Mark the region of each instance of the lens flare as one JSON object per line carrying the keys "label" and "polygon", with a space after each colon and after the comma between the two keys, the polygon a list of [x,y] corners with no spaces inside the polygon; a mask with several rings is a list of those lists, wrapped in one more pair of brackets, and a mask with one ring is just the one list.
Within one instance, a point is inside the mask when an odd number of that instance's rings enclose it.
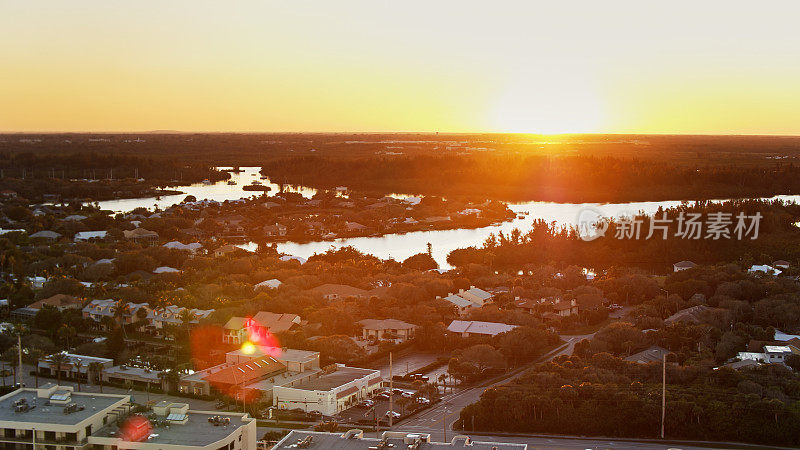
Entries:
{"label": "lens flare", "polygon": [[241,349],[242,353],[246,355],[251,355],[255,353],[256,351],[256,347],[252,342],[248,341],[247,341],[242,345]]}
{"label": "lens flare", "polygon": [[150,435],[152,430],[152,426],[146,417],[139,415],[133,415],[125,420],[121,426],[120,425],[119,435],[124,441],[137,442],[145,441]]}

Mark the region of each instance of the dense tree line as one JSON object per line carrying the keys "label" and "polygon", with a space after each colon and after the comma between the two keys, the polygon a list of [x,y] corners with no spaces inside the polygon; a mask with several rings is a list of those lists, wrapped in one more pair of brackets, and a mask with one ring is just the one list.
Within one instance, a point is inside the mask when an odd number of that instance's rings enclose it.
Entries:
{"label": "dense tree line", "polygon": [[[607,219],[608,227],[603,237],[588,242],[581,239],[577,229],[558,226],[539,220],[527,231],[515,230],[511,233],[492,236],[479,248],[473,247],[455,250],[448,255],[448,262],[454,266],[465,267],[472,264],[485,265],[495,269],[516,269],[545,264],[568,265],[603,270],[613,267],[638,267],[653,272],[661,273],[672,268],[672,264],[687,259],[699,264],[711,264],[734,261],[745,265],[770,263],[775,260],[800,261],[800,228],[794,225],[800,217],[800,205],[778,201],[745,200],[724,202],[720,204],[703,202],[689,203],[657,212],[656,216],[670,221],[667,238],[663,239],[659,231],[646,240],[654,217],[641,215],[635,218],[642,223],[640,238],[617,238],[622,222],[618,219]],[[678,216],[700,213],[704,221],[712,213],[727,213],[734,217],[741,212],[749,215],[762,214],[757,239],[751,239],[752,234],[739,239],[732,232],[730,238],[706,239],[706,227],[700,239],[689,239],[678,235]],[[737,223],[734,219],[731,232]]]}
{"label": "dense tree line", "polygon": [[[540,365],[512,383],[487,390],[478,402],[463,409],[459,418],[462,429],[563,434],[654,438],[659,436],[661,413],[661,365],[656,363],[644,365],[625,361],[606,353],[599,353],[587,358],[562,356],[551,363]],[[800,445],[800,413],[796,407],[800,398],[800,381],[783,366],[771,365],[745,372],[738,372],[728,369],[712,370],[689,366],[667,365],[667,412],[665,426],[665,437],[676,439],[753,442],[777,445]]]}
{"label": "dense tree line", "polygon": [[466,195],[483,195],[506,200],[536,200],[570,202],[618,202],[622,201],[767,197],[775,195],[800,193],[800,167],[790,163],[758,166],[731,164],[684,163],[668,160],[638,159],[588,155],[553,157],[549,155],[505,153],[482,153],[465,155],[419,155],[388,158],[380,156],[351,159],[315,156],[294,157],[265,161],[262,172],[273,177],[295,183],[304,183],[327,188],[345,185],[363,190],[382,192],[403,192],[451,197]]}

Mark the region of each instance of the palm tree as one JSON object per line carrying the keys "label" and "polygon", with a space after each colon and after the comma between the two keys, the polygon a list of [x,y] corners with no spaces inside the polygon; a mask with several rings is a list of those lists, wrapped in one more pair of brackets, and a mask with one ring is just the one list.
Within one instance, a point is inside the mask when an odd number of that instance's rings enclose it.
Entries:
{"label": "palm tree", "polygon": [[447,376],[445,373],[441,373],[438,377],[437,379],[439,383],[443,386],[443,394],[446,393],[447,386],[446,382],[447,380]]}
{"label": "palm tree", "polygon": [[125,324],[125,316],[130,312],[130,308],[127,302],[121,300],[116,303],[113,315],[116,320],[122,328],[125,339],[127,339]]}
{"label": "palm tree", "polygon": [[77,332],[75,328],[66,324],[64,324],[58,329],[57,334],[59,338],[64,340],[66,344],[66,348],[70,348],[69,347],[70,340],[76,336]]}
{"label": "palm tree", "polygon": [[77,360],[73,366],[76,372],[76,376],[78,392],[82,391],[81,390],[81,381],[80,379],[81,375],[80,371],[83,366],[83,363],[81,359],[77,359]]}
{"label": "palm tree", "polygon": [[67,364],[69,360],[65,353],[61,352],[52,355],[48,357],[48,361],[50,364],[50,366],[56,370],[58,384],[60,385],[61,377],[61,373],[63,369]]}
{"label": "palm tree", "polygon": [[96,362],[91,362],[88,366],[88,372],[94,374],[95,378],[94,378],[98,383],[100,387],[100,393],[104,392],[103,391],[102,377],[101,373],[104,367],[101,363],[94,361]]}

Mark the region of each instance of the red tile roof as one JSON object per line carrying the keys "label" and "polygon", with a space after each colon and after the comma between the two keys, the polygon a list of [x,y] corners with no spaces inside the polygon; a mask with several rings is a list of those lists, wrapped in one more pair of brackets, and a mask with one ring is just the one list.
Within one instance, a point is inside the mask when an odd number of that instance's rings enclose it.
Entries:
{"label": "red tile roof", "polygon": [[218,371],[208,374],[203,378],[211,384],[232,385],[245,385],[284,371],[287,367],[282,363],[269,355],[261,358],[242,363],[229,366]]}

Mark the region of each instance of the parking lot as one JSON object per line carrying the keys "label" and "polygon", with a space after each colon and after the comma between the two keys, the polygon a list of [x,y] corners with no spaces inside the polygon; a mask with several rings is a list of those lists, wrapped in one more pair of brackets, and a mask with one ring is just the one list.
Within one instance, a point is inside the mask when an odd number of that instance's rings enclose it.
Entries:
{"label": "parking lot", "polygon": [[[358,423],[362,421],[368,421],[373,425],[377,417],[380,421],[382,426],[388,423],[387,413],[390,409],[390,401],[384,396],[377,395],[370,400],[374,403],[371,406],[359,404],[339,413],[336,417],[339,422]],[[412,398],[413,390],[405,389],[401,390],[406,393],[404,398],[399,389],[393,398],[394,405],[393,410],[402,415],[406,415],[412,411],[418,403]],[[397,417],[393,420],[396,422],[401,417]]]}

